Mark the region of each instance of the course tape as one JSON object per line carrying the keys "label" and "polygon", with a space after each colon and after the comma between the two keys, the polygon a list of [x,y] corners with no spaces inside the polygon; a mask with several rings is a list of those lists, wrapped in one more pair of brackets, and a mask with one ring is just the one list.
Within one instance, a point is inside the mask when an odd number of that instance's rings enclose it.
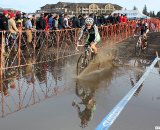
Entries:
{"label": "course tape", "polygon": [[96,130],[108,130],[110,127],[114,122],[121,112],[132,97],[137,90],[147,77],[152,69],[153,69],[155,65],[158,61],[159,59],[160,61],[160,58],[157,57],[152,63],[149,68],[147,68],[145,72],[138,82],[135,85],[120,101],[110,112],[100,123],[96,128]]}

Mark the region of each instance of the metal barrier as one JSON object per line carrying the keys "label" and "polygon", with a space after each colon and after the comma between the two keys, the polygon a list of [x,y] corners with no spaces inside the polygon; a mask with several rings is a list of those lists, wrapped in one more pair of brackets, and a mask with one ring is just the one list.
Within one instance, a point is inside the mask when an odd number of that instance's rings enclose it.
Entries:
{"label": "metal barrier", "polygon": [[[13,37],[13,35],[8,32],[0,32],[1,52],[1,57],[0,61],[1,65],[1,70],[3,70],[9,68],[19,67],[24,66],[30,64],[34,64],[51,61],[56,60],[58,61],[58,59],[73,55],[76,55],[77,53],[75,49],[75,44],[78,36],[80,32],[80,29],[65,29],[67,30],[49,31],[38,31],[32,32],[32,42],[30,43],[27,42],[27,38],[26,31],[24,31],[16,36],[17,37]],[[114,25],[104,26],[99,27],[99,31],[101,36],[102,41],[100,42],[103,44],[99,44],[99,48],[100,47],[104,45],[108,46],[109,44],[112,45],[121,41],[133,35],[136,27],[136,25],[135,21],[131,21],[127,23],[122,23]],[[160,30],[160,22],[156,19],[152,19],[147,23],[154,23],[154,26],[155,24],[157,30]],[[27,58],[31,58],[32,60],[29,64],[27,61]],[[84,42],[84,39],[81,41]]]}

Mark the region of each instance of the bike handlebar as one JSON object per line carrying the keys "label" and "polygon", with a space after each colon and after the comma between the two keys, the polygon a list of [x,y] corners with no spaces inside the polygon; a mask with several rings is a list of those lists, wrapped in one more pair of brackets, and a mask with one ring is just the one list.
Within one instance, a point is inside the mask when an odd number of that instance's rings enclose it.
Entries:
{"label": "bike handlebar", "polygon": [[[85,44],[82,45],[81,43],[80,45],[78,41],[76,44],[76,51],[79,51],[78,48],[79,47],[85,46]],[[90,46],[87,47],[89,48],[91,52],[94,52]]]}
{"label": "bike handlebar", "polygon": [[78,41],[76,44],[76,51],[80,51],[78,49],[79,46],[83,46],[85,45],[80,44],[82,45],[80,45]]}

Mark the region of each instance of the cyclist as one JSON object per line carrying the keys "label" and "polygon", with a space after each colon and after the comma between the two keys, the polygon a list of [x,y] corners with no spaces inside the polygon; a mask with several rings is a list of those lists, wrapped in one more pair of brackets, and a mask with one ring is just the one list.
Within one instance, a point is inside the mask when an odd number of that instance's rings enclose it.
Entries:
{"label": "cyclist", "polygon": [[146,38],[146,36],[149,31],[148,27],[148,23],[146,21],[142,20],[141,27],[141,35],[144,35]]}
{"label": "cyclist", "polygon": [[100,43],[100,36],[98,31],[98,27],[94,24],[94,22],[93,18],[90,17],[86,18],[85,23],[85,24],[86,25],[82,26],[79,38],[78,37],[78,42],[80,41],[84,33],[86,36],[86,41],[85,46],[89,46],[87,45],[91,46],[91,47],[96,55],[97,53],[97,49],[96,45],[99,41]]}
{"label": "cyclist", "polygon": [[145,49],[147,45],[147,34],[149,31],[148,27],[148,23],[143,20],[142,19],[141,28],[141,36],[143,36],[143,42],[142,40],[143,46],[142,44],[143,48],[144,49]]}

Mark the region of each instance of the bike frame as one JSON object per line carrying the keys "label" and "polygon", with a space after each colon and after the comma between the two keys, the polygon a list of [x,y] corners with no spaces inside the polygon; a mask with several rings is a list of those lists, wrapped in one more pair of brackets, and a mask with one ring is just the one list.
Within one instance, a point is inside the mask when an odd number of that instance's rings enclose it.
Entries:
{"label": "bike frame", "polygon": [[[76,50],[79,51],[78,48],[79,47],[84,47],[84,52],[79,58],[77,64],[77,75],[78,75],[88,66],[89,62],[93,59],[93,54],[92,56],[93,51],[91,47],[90,46],[90,45],[85,46],[85,44],[81,45],[78,43],[77,42]],[[78,71],[81,70],[80,72]]]}

